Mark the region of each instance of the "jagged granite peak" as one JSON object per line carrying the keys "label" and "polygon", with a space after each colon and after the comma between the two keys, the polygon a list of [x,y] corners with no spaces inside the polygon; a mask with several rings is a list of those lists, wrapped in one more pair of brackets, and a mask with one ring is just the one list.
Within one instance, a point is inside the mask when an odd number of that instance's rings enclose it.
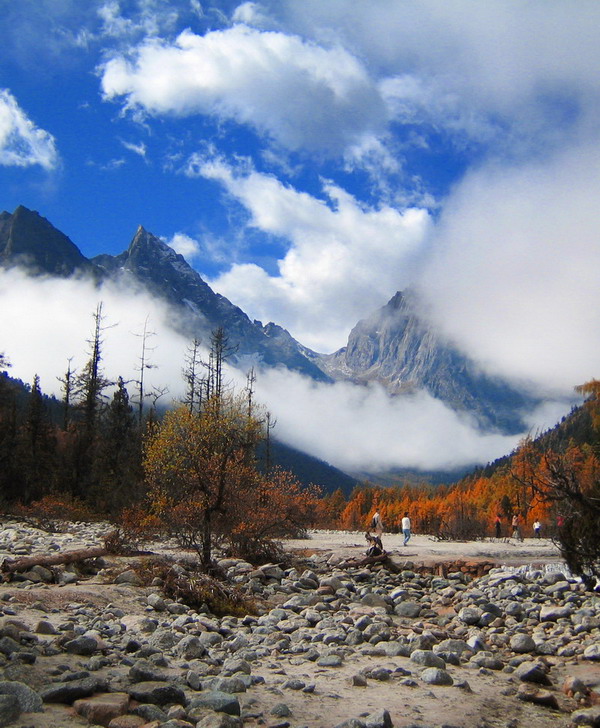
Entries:
{"label": "jagged granite peak", "polygon": [[166,243],[140,225],[137,230],[127,250],[117,256],[99,255],[92,259],[93,263],[99,266],[112,275],[125,271],[132,273],[155,293],[178,305],[185,299],[177,294],[183,289],[194,298],[201,292],[203,298],[208,299],[216,295],[202,279],[200,275],[189,266],[185,259]]}
{"label": "jagged granite peak", "polygon": [[37,212],[20,205],[12,214],[5,211],[0,214],[0,263],[4,268],[19,267],[26,269],[30,274],[37,275],[48,274],[61,277],[67,277],[77,273],[93,274],[93,267],[73,242]]}
{"label": "jagged granite peak", "polygon": [[265,327],[259,322],[254,322],[240,309],[223,296],[215,292],[189,264],[165,242],[140,226],[137,230],[128,249],[117,256],[101,255],[93,259],[94,263],[102,268],[110,277],[131,276],[154,295],[167,301],[179,315],[173,325],[186,336],[201,338],[207,344],[212,331],[223,326],[231,346],[235,348],[234,359],[248,366],[252,365],[273,367],[281,365],[321,381],[330,381],[329,377],[314,362],[307,354],[307,350],[295,341],[288,332],[272,323]]}
{"label": "jagged granite peak", "polygon": [[387,304],[359,323],[351,331],[346,347],[322,359],[323,370],[335,379],[344,379],[360,383],[377,382],[382,384],[392,396],[424,389],[456,410],[473,414],[484,429],[496,428],[508,433],[523,432],[522,414],[535,404],[533,399],[500,379],[484,374],[476,364],[443,338],[421,312],[417,296],[411,291],[396,293]]}

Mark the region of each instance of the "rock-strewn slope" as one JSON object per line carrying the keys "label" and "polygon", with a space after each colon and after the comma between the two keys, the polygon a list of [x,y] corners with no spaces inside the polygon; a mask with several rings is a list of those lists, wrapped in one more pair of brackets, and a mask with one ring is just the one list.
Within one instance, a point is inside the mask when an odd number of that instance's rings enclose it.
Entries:
{"label": "rock-strewn slope", "polygon": [[[218,618],[204,610],[195,611],[162,595],[160,585],[140,587],[134,560],[109,557],[95,567],[96,575],[85,577],[72,566],[54,573],[37,566],[0,588],[0,725],[48,727],[105,725],[114,728],[225,728],[232,726],[386,728],[390,726],[534,727],[600,724],[600,707],[594,704],[594,687],[600,683],[600,599],[563,573],[535,571],[523,573],[494,570],[476,581],[457,571],[444,577],[417,573],[407,565],[399,574],[384,569],[342,568],[337,554],[321,553],[290,569],[272,564],[258,568],[237,559],[220,560],[229,580],[257,598],[261,614]],[[69,535],[51,535],[10,523],[0,530],[0,554],[13,556],[99,544],[104,527],[74,524]],[[175,567],[185,574],[186,561]]]}

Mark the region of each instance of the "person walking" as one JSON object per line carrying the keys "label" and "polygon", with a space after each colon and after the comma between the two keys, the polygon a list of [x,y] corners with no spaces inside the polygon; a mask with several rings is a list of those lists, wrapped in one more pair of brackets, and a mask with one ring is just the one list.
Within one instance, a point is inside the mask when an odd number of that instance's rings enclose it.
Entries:
{"label": "person walking", "polygon": [[533,529],[534,537],[539,539],[540,537],[541,539],[541,523],[540,521],[536,519],[532,525]]}
{"label": "person walking", "polygon": [[501,518],[500,514],[497,514],[495,521],[495,535],[497,539],[501,538],[502,531]]}
{"label": "person walking", "polygon": [[378,509],[377,508],[373,516],[372,521],[371,527],[373,531],[380,540],[384,530],[383,523]]}
{"label": "person walking", "polygon": [[406,546],[411,537],[411,523],[408,512],[405,512],[401,522],[401,526],[404,539],[403,545]]}
{"label": "person walking", "polygon": [[520,522],[519,515],[515,514],[512,519],[512,537],[520,541],[523,541],[520,528]]}

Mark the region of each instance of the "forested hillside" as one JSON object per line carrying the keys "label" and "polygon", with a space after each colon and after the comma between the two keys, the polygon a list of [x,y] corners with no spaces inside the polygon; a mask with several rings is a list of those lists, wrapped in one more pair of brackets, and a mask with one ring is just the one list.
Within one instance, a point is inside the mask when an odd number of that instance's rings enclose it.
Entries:
{"label": "forested hillside", "polygon": [[[145,491],[145,481],[143,469],[144,442],[169,409],[181,406],[196,412],[207,398],[206,381],[199,361],[183,363],[186,392],[182,402],[168,402],[167,391],[145,390],[142,375],[139,380],[126,382],[120,377],[112,383],[103,374],[102,310],[100,306],[94,317],[95,329],[90,339],[87,363],[81,371],[74,371],[69,360],[60,381],[61,395],[57,398],[43,394],[37,374],[30,384],[10,377],[10,355],[0,354],[0,498],[4,509],[18,505],[26,507],[43,499],[54,499],[64,507],[69,504],[75,517],[93,513],[116,518],[124,509],[140,501]],[[340,487],[347,495],[356,483],[354,479],[326,463],[280,443],[269,433],[269,438],[258,443],[254,457],[258,468],[264,470],[277,467],[290,471],[304,488],[314,483],[328,493]],[[219,382],[223,394],[227,389],[227,382]]]}
{"label": "forested hillside", "polygon": [[401,485],[386,487],[371,484],[355,489],[347,501],[339,492],[323,500],[323,523],[342,528],[367,528],[375,508],[379,509],[387,530],[397,532],[403,514],[408,511],[415,530],[445,538],[475,538],[494,535],[496,516],[500,516],[502,537],[511,536],[513,515],[518,515],[523,535],[532,536],[532,523],[538,519],[542,525],[542,536],[556,536],[560,525],[564,528],[570,521],[577,526],[572,504],[581,502],[600,493],[600,383],[593,381],[578,388],[587,398],[583,405],[576,408],[556,426],[534,438],[526,438],[514,452],[467,475],[453,484],[436,487],[426,482],[419,484],[412,479]]}

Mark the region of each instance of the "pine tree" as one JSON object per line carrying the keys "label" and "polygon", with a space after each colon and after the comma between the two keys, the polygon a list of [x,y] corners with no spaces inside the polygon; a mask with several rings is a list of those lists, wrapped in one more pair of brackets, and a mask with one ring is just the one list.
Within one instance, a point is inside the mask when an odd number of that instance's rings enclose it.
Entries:
{"label": "pine tree", "polygon": [[20,500],[26,503],[36,500],[49,493],[53,487],[53,477],[55,473],[55,442],[53,430],[41,390],[39,377],[36,373],[33,381],[24,422],[19,433],[18,458],[23,475],[24,485]]}
{"label": "pine tree", "polygon": [[63,431],[67,431],[71,418],[71,413],[74,397],[76,396],[77,376],[76,371],[71,368],[72,357],[68,359],[68,365],[64,377],[56,377],[62,386],[62,391],[63,395],[62,402],[63,413],[62,426]]}
{"label": "pine tree", "polygon": [[79,412],[80,419],[77,431],[77,439],[75,455],[75,491],[73,495],[86,498],[87,493],[94,484],[93,478],[96,471],[95,460],[97,453],[99,419],[105,403],[104,390],[112,384],[104,375],[102,369],[102,355],[103,341],[102,334],[107,329],[103,325],[103,305],[100,301],[93,316],[94,322],[94,329],[92,337],[88,342],[90,349],[88,361],[83,371],[77,378],[77,388],[80,398],[77,408]]}
{"label": "pine tree", "polygon": [[200,349],[201,341],[195,337],[187,350],[182,373],[185,384],[185,390],[182,402],[188,409],[191,414],[199,414],[202,407],[203,396],[206,388],[206,378],[201,375],[202,361],[200,357]]}
{"label": "pine tree", "polygon": [[96,433],[98,418],[104,403],[103,391],[113,383],[105,378],[101,368],[103,341],[102,334],[107,329],[103,325],[103,305],[101,301],[93,315],[94,321],[94,330],[92,338],[88,342],[90,347],[89,358],[84,370],[78,377],[78,388],[81,393],[80,409],[82,413],[84,426],[87,437],[92,440]]}
{"label": "pine tree", "polygon": [[95,464],[95,483],[87,498],[97,510],[111,516],[116,516],[124,508],[140,500],[142,495],[141,440],[140,427],[133,409],[124,380],[119,376],[111,402],[104,412],[101,422],[101,436],[98,446]]}
{"label": "pine tree", "polygon": [[22,472],[18,465],[17,452],[18,435],[17,422],[17,405],[15,389],[4,375],[0,374],[0,500],[4,502],[12,502],[18,499],[22,491],[23,484],[22,479]]}
{"label": "pine tree", "polygon": [[234,354],[237,350],[237,346],[230,346],[228,338],[222,326],[212,332],[209,359],[204,365],[207,371],[206,381],[206,399],[211,400],[217,403],[221,402],[226,392],[227,386],[224,380],[224,365],[228,358]]}
{"label": "pine tree", "polygon": [[146,318],[142,333],[137,335],[142,339],[142,345],[137,370],[139,373],[139,378],[136,383],[138,387],[137,392],[137,416],[139,427],[142,423],[144,414],[144,403],[148,395],[145,389],[145,376],[146,370],[155,368],[155,366],[149,362],[149,353],[154,349],[148,346],[148,342],[151,337],[156,335],[156,333],[148,330],[148,318]]}

